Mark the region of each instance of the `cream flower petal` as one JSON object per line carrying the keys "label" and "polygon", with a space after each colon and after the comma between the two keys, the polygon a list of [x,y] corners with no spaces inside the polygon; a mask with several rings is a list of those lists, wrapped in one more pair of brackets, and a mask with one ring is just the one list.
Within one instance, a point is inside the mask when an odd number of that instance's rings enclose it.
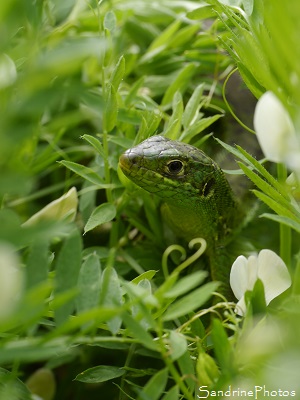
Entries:
{"label": "cream flower petal", "polygon": [[291,286],[291,278],[287,268],[285,264],[281,258],[277,254],[270,250],[264,249],[259,253],[258,258],[258,276],[262,281],[264,285],[266,303],[268,306],[269,302],[286,290]]}
{"label": "cream flower petal", "polygon": [[291,279],[287,267],[281,258],[272,251],[267,249],[265,249],[260,252],[258,256],[250,256],[248,259],[243,256],[239,256],[232,265],[230,276],[230,284],[234,294],[238,301],[235,311],[238,315],[244,315],[246,311],[246,307],[244,295],[247,290],[252,290],[258,278],[261,280],[264,286],[266,303],[267,305],[276,297],[285,291],[291,284]]}
{"label": "cream flower petal", "polygon": [[0,242],[0,320],[5,318],[11,314],[17,305],[20,300],[24,285],[24,275],[23,271],[20,267],[20,261],[14,248],[6,243]]}
{"label": "cream flower petal", "polygon": [[7,87],[13,84],[17,78],[17,72],[16,67],[12,59],[6,54],[2,54],[1,56],[0,54],[0,89],[6,88]]}
{"label": "cream flower petal", "polygon": [[232,266],[230,274],[230,285],[234,294],[237,299],[241,299],[244,294],[247,289],[248,291],[248,262],[247,258],[243,256],[239,256],[235,261]]}
{"label": "cream flower petal", "polygon": [[76,188],[72,187],[69,191],[59,198],[51,202],[25,222],[22,226],[30,226],[39,222],[43,220],[65,220],[70,222],[74,220],[76,215],[78,203],[78,198]]}
{"label": "cream flower petal", "polygon": [[243,295],[240,300],[237,303],[235,309],[235,313],[241,316],[245,315],[247,307],[246,308],[245,298]]}
{"label": "cream flower petal", "polygon": [[296,152],[299,158],[300,155],[300,146],[296,136],[292,120],[280,101],[272,92],[268,91],[262,95],[257,104],[254,115],[254,126],[261,149],[265,155],[270,161],[277,162],[284,162],[289,163],[292,155],[293,160]]}
{"label": "cream flower petal", "polygon": [[235,261],[232,266],[230,276],[230,284],[234,294],[237,299],[241,299],[241,298],[247,290],[252,290],[257,279],[257,273],[258,269],[257,258],[256,256],[250,256],[247,260],[247,258],[243,256],[239,256]]}
{"label": "cream flower petal", "polygon": [[257,256],[250,256],[247,260],[247,258],[243,256],[239,256],[235,261],[232,266],[230,276],[230,284],[235,297],[239,300],[236,306],[235,312],[239,315],[244,315],[246,311],[246,306],[244,297],[245,291],[252,290],[257,279],[258,267]]}

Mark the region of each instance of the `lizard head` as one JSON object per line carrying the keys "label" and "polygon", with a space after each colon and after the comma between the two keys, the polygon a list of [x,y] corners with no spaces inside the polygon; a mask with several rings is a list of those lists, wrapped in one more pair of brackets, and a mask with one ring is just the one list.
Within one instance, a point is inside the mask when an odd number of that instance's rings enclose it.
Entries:
{"label": "lizard head", "polygon": [[223,174],[217,164],[204,153],[193,146],[166,138],[162,136],[153,136],[122,154],[119,163],[124,174],[133,182],[147,191],[156,194],[164,200],[170,202],[174,202],[178,204],[186,200],[190,201],[194,198],[204,197],[208,199],[212,196],[218,184],[218,174]]}

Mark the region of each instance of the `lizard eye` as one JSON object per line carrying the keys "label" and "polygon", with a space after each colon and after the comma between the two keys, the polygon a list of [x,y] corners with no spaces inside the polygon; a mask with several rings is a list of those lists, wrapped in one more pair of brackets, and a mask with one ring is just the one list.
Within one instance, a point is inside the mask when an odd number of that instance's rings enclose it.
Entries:
{"label": "lizard eye", "polygon": [[183,163],[179,160],[174,160],[172,161],[171,161],[167,164],[168,172],[174,175],[176,175],[183,171]]}

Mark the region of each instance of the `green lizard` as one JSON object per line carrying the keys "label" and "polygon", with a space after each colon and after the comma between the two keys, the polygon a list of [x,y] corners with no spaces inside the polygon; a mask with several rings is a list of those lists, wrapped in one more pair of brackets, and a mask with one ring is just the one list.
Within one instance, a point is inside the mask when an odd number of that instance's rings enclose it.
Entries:
{"label": "green lizard", "polygon": [[221,281],[228,286],[230,268],[233,261],[230,257],[227,249],[243,219],[241,208],[237,202],[229,184],[221,168],[203,152],[193,146],[166,138],[162,136],[153,136],[138,145],[126,151],[120,158],[120,168],[129,179],[142,188],[160,197],[163,201],[163,214],[166,220],[176,235],[189,241],[194,238],[201,237],[207,241],[207,248],[206,252],[209,258],[211,274],[212,279]]}

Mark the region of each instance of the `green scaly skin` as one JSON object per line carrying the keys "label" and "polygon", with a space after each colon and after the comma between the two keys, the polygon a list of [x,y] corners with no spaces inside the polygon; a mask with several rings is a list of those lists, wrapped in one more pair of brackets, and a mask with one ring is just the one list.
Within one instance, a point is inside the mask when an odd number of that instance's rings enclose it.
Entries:
{"label": "green scaly skin", "polygon": [[126,151],[120,158],[120,166],[123,172],[129,179],[142,188],[160,197],[163,201],[163,214],[167,222],[177,236],[189,241],[194,238],[199,237],[204,238],[207,243],[207,252],[209,259],[212,279],[222,281],[228,289],[229,273],[233,260],[231,260],[227,249],[242,221],[242,214],[228,182],[223,172],[217,164],[203,152],[193,146],[166,138],[162,136],[153,136],[138,145]]}

